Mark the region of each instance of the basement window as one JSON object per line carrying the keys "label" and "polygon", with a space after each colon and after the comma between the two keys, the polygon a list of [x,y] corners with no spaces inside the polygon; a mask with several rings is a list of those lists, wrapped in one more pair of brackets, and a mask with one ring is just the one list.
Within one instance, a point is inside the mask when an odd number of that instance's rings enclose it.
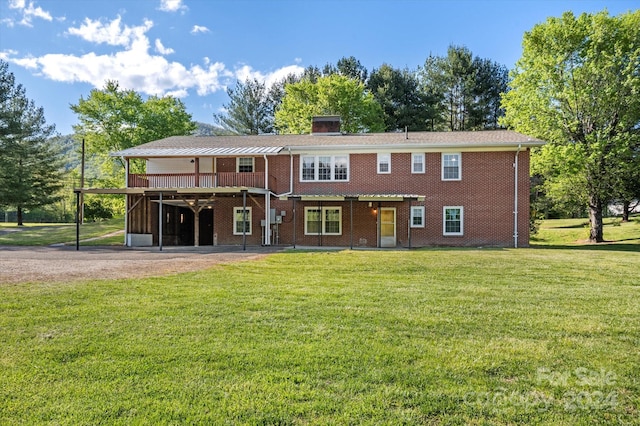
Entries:
{"label": "basement window", "polygon": [[463,206],[444,206],[443,209],[443,236],[459,236],[463,235]]}
{"label": "basement window", "polygon": [[252,232],[251,207],[244,209],[241,207],[234,207],[233,221],[233,225],[234,235],[251,235]]}
{"label": "basement window", "polygon": [[342,235],[342,216],[341,207],[305,207],[305,235]]}

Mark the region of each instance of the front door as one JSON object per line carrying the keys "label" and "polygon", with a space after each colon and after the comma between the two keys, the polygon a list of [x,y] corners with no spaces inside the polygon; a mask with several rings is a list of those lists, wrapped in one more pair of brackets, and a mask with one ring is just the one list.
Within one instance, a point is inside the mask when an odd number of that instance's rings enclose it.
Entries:
{"label": "front door", "polygon": [[396,208],[380,208],[380,247],[396,247]]}

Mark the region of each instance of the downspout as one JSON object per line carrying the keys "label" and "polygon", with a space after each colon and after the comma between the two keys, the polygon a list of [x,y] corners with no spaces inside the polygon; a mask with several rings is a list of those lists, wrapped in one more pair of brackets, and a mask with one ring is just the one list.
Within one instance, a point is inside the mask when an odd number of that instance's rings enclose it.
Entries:
{"label": "downspout", "polygon": [[265,198],[265,233],[264,238],[263,245],[268,246],[270,245],[270,197],[271,195],[269,189],[268,159],[266,154],[262,154],[265,162],[265,191],[266,189]]}
{"label": "downspout", "polygon": [[293,181],[294,183],[293,176],[293,157],[291,153],[291,149],[289,148],[288,148],[290,159],[290,180],[289,191],[286,192],[281,194],[277,194],[270,191],[271,195],[275,197],[280,197],[290,195],[293,193]]}
{"label": "downspout", "polygon": [[518,156],[521,149],[521,144],[519,144],[515,156],[514,165],[513,163],[514,169],[514,214],[514,236],[513,234],[514,242],[514,248],[518,248]]}

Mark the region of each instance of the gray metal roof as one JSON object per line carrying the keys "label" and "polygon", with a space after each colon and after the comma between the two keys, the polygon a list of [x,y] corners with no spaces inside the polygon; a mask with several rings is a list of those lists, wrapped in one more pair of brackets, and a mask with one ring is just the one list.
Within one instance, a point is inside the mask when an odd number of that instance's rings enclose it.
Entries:
{"label": "gray metal roof", "polygon": [[279,153],[284,148],[279,146],[269,147],[172,147],[146,147],[147,144],[142,146],[128,149],[112,153],[111,156],[126,157],[184,157],[207,156],[232,156],[245,155],[249,156],[254,155],[271,155]]}
{"label": "gray metal roof", "polygon": [[508,148],[542,146],[543,141],[510,130],[493,130],[491,131],[435,132],[384,133],[328,135],[267,135],[245,136],[175,136],[155,141],[135,147],[112,153],[112,156],[147,158],[148,157],[213,156],[260,155],[274,155],[286,150],[294,153],[315,150],[348,150],[354,152],[379,149],[406,150],[427,149],[448,149]]}

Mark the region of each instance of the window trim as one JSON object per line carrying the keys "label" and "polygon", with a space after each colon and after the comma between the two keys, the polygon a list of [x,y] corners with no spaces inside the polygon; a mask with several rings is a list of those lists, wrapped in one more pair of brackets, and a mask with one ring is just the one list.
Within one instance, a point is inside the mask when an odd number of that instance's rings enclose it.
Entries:
{"label": "window trim", "polygon": [[[425,153],[411,153],[411,173],[414,174],[424,174],[426,171],[426,158]],[[415,166],[414,156],[420,156],[422,160],[421,162],[422,166],[422,170],[420,171],[416,171]]]}
{"label": "window trim", "polygon": [[[411,206],[410,217],[410,227],[413,228],[424,228],[426,220],[425,219],[425,206]],[[414,219],[416,216],[414,212],[416,210],[420,211],[420,213],[421,223],[416,225],[415,223],[414,225]]]}
{"label": "window trim", "polygon": [[[443,214],[442,218],[443,224],[443,236],[464,236],[464,206],[443,206]],[[453,209],[458,209],[460,212],[460,232],[447,232],[446,228],[447,220],[446,215],[447,211]]]}
{"label": "window trim", "polygon": [[[343,226],[342,213],[342,206],[324,206],[320,207],[316,206],[306,206],[304,209],[304,234],[312,236],[322,235],[331,236],[338,236],[342,235]],[[339,229],[338,233],[326,232],[326,217],[325,212],[328,210],[338,210],[339,218]],[[315,211],[320,210],[321,214],[320,228],[320,232],[308,232],[308,223],[307,216],[310,209]]]}
{"label": "window trim", "polygon": [[242,206],[238,207],[233,207],[233,235],[252,235],[252,207],[248,206],[244,209],[247,211],[247,221],[249,225],[249,230],[245,233],[237,231],[237,225],[240,221],[238,219],[237,214],[242,213],[243,207]]}
{"label": "window trim", "polygon": [[[299,182],[303,183],[310,182],[348,182],[350,179],[350,154],[320,154],[316,155],[312,154],[306,155],[299,155]],[[320,172],[319,161],[320,157],[330,157],[330,179],[319,179]],[[336,179],[336,158],[342,158],[346,159],[346,175],[345,179]],[[313,179],[304,179],[304,158],[313,158]]]}
{"label": "window trim", "polygon": [[241,173],[240,170],[240,160],[243,159],[250,159],[251,161],[252,172],[255,172],[255,157],[236,157],[236,173]]}
{"label": "window trim", "polygon": [[[462,156],[460,152],[442,152],[441,155],[441,181],[460,181],[462,173],[461,164]],[[445,178],[445,155],[456,155],[458,159],[458,164],[457,168],[458,172],[458,178]]]}
{"label": "window trim", "polygon": [[[377,174],[390,174],[391,172],[391,153],[378,153],[377,156]],[[386,171],[381,171],[381,164],[383,164],[382,160],[386,158],[388,158],[388,170]]]}

